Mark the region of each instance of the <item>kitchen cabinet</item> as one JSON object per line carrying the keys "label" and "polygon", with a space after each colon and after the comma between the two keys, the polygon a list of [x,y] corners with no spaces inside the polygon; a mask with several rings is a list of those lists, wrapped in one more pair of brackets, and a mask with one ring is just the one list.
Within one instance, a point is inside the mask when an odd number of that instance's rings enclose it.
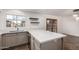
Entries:
{"label": "kitchen cabinet", "polygon": [[0,34],[0,47],[2,47],[2,43],[1,36]]}
{"label": "kitchen cabinet", "polygon": [[63,48],[61,40],[63,38],[67,36],[59,33],[51,32],[40,30],[32,30],[28,32],[32,33],[31,34],[31,50],[61,50]]}
{"label": "kitchen cabinet", "polygon": [[28,37],[26,32],[20,32],[22,33],[17,33],[17,42],[16,40],[17,45],[24,44],[24,43],[28,43]]}
{"label": "kitchen cabinet", "polygon": [[62,49],[61,40],[62,39],[56,39],[55,41],[53,40],[41,43],[36,39],[32,36],[31,37],[31,50],[61,50]]}
{"label": "kitchen cabinet", "polygon": [[16,45],[17,44],[16,39],[17,41],[17,36],[16,35],[18,34],[14,33],[8,33],[6,34],[5,34],[1,37],[3,37],[2,40],[2,45],[4,48],[7,47],[11,47]]}
{"label": "kitchen cabinet", "polygon": [[17,33],[7,33],[2,35],[3,39],[2,37],[2,45],[4,48],[9,47],[15,46],[23,44],[27,44],[28,43],[28,39],[27,34],[26,32],[19,32]]}
{"label": "kitchen cabinet", "polygon": [[67,34],[66,33],[67,36],[68,37],[64,38],[63,42],[64,46],[63,44],[64,47],[64,50],[79,50],[79,37]]}

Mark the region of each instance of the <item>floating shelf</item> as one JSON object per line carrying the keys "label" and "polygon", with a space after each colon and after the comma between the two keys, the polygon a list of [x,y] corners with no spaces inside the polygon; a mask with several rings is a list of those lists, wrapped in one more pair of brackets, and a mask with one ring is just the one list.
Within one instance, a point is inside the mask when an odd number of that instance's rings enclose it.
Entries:
{"label": "floating shelf", "polygon": [[39,24],[41,22],[37,21],[40,19],[38,18],[34,18],[30,17],[29,20],[30,18],[30,23],[33,24]]}
{"label": "floating shelf", "polygon": [[33,24],[37,24],[41,22],[39,22],[30,22]]}
{"label": "floating shelf", "polygon": [[29,18],[31,20],[38,20],[38,18],[31,18],[33,17]]}

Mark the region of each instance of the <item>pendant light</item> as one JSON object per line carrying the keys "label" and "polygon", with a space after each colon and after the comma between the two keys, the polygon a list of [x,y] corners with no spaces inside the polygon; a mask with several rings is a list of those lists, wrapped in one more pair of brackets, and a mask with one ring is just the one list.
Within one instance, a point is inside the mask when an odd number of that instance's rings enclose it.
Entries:
{"label": "pendant light", "polygon": [[75,21],[79,21],[79,9],[74,9],[73,12],[73,17],[77,20]]}

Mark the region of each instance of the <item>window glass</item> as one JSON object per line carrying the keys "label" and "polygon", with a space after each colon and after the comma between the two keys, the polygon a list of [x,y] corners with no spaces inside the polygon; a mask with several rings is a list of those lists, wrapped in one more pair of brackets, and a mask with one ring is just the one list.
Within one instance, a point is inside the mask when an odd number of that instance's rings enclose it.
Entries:
{"label": "window glass", "polygon": [[25,27],[25,20],[24,22],[25,18],[24,16],[12,15],[7,15],[6,26],[7,27]]}
{"label": "window glass", "polygon": [[23,16],[17,16],[17,20],[24,20],[26,18]]}
{"label": "window glass", "polygon": [[16,20],[16,16],[12,15],[7,15],[7,19],[10,20]]}

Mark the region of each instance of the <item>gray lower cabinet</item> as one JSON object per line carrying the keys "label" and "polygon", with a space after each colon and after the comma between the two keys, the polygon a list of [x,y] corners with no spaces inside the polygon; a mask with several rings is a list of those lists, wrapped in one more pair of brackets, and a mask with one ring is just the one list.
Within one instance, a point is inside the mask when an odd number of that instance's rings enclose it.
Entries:
{"label": "gray lower cabinet", "polygon": [[28,39],[27,34],[26,32],[21,32],[23,33],[17,33],[17,37],[16,41],[17,39],[16,44],[18,45],[26,43],[28,43]]}
{"label": "gray lower cabinet", "polygon": [[18,33],[7,33],[2,36],[3,37],[2,40],[2,45],[5,49],[5,47],[10,47],[19,45],[23,44],[28,43],[28,39],[27,34],[26,32],[20,32]]}
{"label": "gray lower cabinet", "polygon": [[1,46],[1,37],[0,39],[0,48]]}
{"label": "gray lower cabinet", "polygon": [[2,46],[1,38],[1,34],[0,36],[0,50]]}
{"label": "gray lower cabinet", "polygon": [[60,50],[61,48],[61,39],[57,39],[45,42],[41,42],[41,43],[31,35],[31,50]]}
{"label": "gray lower cabinet", "polygon": [[8,36],[6,36],[6,46],[8,47],[15,46],[17,42],[16,41],[17,37],[16,39],[16,34],[8,34]]}
{"label": "gray lower cabinet", "polygon": [[2,41],[2,45],[4,48],[7,47],[15,46],[16,44],[16,40],[17,38],[16,33],[7,33],[9,34],[4,34],[3,37]]}
{"label": "gray lower cabinet", "polygon": [[63,42],[64,46],[64,50],[79,50],[79,37],[74,36],[72,35],[68,35],[68,33],[66,38],[64,38]]}

